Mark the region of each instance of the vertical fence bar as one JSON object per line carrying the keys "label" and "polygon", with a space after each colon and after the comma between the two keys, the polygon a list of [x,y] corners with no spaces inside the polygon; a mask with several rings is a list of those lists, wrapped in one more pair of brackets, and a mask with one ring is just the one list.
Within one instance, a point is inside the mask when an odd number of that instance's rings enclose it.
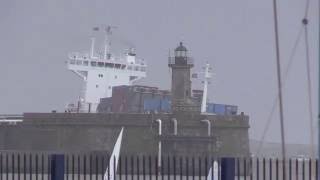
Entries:
{"label": "vertical fence bar", "polygon": [[218,180],[221,180],[221,162],[222,162],[220,157],[219,159],[218,157]]}
{"label": "vertical fence bar", "polygon": [[243,161],[244,171],[244,180],[247,180],[247,162],[246,158],[243,158],[244,163]]}
{"label": "vertical fence bar", "polygon": [[158,180],[159,171],[157,161],[158,163],[158,158],[156,155],[155,157],[154,163],[155,167],[155,179]]}
{"label": "vertical fence bar", "polygon": [[11,176],[12,180],[15,180],[15,165],[14,167],[15,163],[15,159],[14,152],[11,156],[11,166],[12,168],[11,173],[12,175]]}
{"label": "vertical fence bar", "polygon": [[122,158],[123,157],[119,156],[119,180],[122,180]]}
{"label": "vertical fence bar", "polygon": [[125,180],[128,180],[128,160],[126,155],[125,158]]}
{"label": "vertical fence bar", "polygon": [[296,180],[299,180],[299,163],[297,158],[296,160],[296,164],[295,168],[296,170],[295,169]]}
{"label": "vertical fence bar", "polygon": [[[318,177],[318,159],[316,159],[315,166],[315,179],[317,179]],[[319,180],[320,179],[318,179],[318,180]]]}
{"label": "vertical fence bar", "polygon": [[148,156],[148,164],[149,170],[148,168],[149,172],[148,174],[149,176],[149,180],[151,180],[151,174],[152,170],[151,165],[151,156]]}
{"label": "vertical fence bar", "polygon": [[113,168],[114,166],[113,171],[113,176],[114,174],[113,180],[116,180],[116,156],[114,156],[113,159]]}
{"label": "vertical fence bar", "polygon": [[198,171],[199,175],[197,176],[199,176],[199,180],[201,180],[201,158],[200,156],[198,161],[199,165],[198,163],[199,170]]}
{"label": "vertical fence bar", "polygon": [[173,176],[174,180],[176,180],[176,156],[173,156],[173,174],[174,178]]}
{"label": "vertical fence bar", "polygon": [[50,163],[52,159],[51,160],[51,155],[48,155],[48,180],[51,180],[51,172],[52,174],[51,167],[51,163]]}
{"label": "vertical fence bar", "polygon": [[75,174],[75,158],[73,153],[72,155],[72,180],[74,180]]}
{"label": "vertical fence bar", "polygon": [[[213,179],[214,175],[214,159],[215,158],[211,157],[211,161],[210,165],[211,171],[211,176]],[[211,178],[210,180],[212,180]]]}
{"label": "vertical fence bar", "polygon": [[162,155],[161,158],[161,180],[164,180],[164,160]]}
{"label": "vertical fence bar", "polygon": [[266,180],[266,161],[264,157],[263,160],[263,180]]}
{"label": "vertical fence bar", "polygon": [[180,155],[179,159],[180,173],[180,180],[183,180],[183,165],[182,158]]}
{"label": "vertical fence bar", "polygon": [[42,180],[44,180],[44,154],[42,154],[41,157],[41,176]]}
{"label": "vertical fence bar", "polygon": [[205,180],[207,180],[207,176],[208,174],[207,170],[208,166],[207,161],[208,160],[206,156],[204,159],[205,163],[205,169],[204,167],[205,172],[204,170],[205,174],[204,172],[205,177]]}
{"label": "vertical fence bar", "polygon": [[89,159],[89,179],[92,180],[92,164],[93,162],[92,155],[90,152]]}
{"label": "vertical fence bar", "polygon": [[257,158],[256,163],[256,179],[259,180],[259,176],[260,178],[259,173],[259,158]]}
{"label": "vertical fence bar", "polygon": [[0,180],[3,180],[3,155],[1,152],[0,157]]}
{"label": "vertical fence bar", "polygon": [[65,174],[66,180],[69,180],[69,157],[70,156],[66,155],[66,170]]}
{"label": "vertical fence bar", "polygon": [[186,180],[189,180],[189,160],[187,155],[186,160]]}
{"label": "vertical fence bar", "polygon": [[21,165],[20,162],[21,164],[20,157],[20,153],[18,153],[17,156],[17,172],[18,180],[20,180],[20,176],[21,174],[20,173],[20,169]]}
{"label": "vertical fence bar", "polygon": [[305,180],[305,161],[303,158],[302,163],[302,180]]}
{"label": "vertical fence bar", "polygon": [[139,157],[138,155],[136,161],[137,159],[137,180],[141,179],[140,178],[140,169],[139,165],[140,167],[139,162]]}
{"label": "vertical fence bar", "polygon": [[286,177],[287,171],[286,166],[287,168],[286,163],[286,159],[282,158],[282,179],[285,179]]}
{"label": "vertical fence bar", "polygon": [[9,159],[8,161],[8,155],[6,152],[6,180],[9,180],[9,161],[8,163]]}
{"label": "vertical fence bar", "polygon": [[168,168],[168,175],[167,173],[168,179],[169,180],[170,180],[170,173],[171,175],[170,170],[170,156],[168,156],[168,160],[167,165],[168,165],[167,170]]}
{"label": "vertical fence bar", "polygon": [[131,180],[135,179],[134,178],[134,158],[135,157],[131,156]]}
{"label": "vertical fence bar", "polygon": [[292,180],[292,160],[290,157],[289,162],[289,180]]}
{"label": "vertical fence bar", "polygon": [[309,180],[312,180],[312,160],[310,157],[309,162]]}
{"label": "vertical fence bar", "polygon": [[189,180],[189,159],[187,155],[186,160],[186,172],[187,180]]}
{"label": "vertical fence bar", "polygon": [[39,166],[38,161],[38,154],[36,154],[35,157],[35,172],[36,180],[38,180],[39,172],[39,168],[38,164]]}
{"label": "vertical fence bar", "polygon": [[[98,159],[99,161],[98,156],[99,155],[95,155],[95,179],[98,180],[98,174],[99,168],[99,164]],[[108,169],[109,171],[109,168]],[[109,176],[109,173],[108,174]]]}
{"label": "vertical fence bar", "polygon": [[149,157],[149,180],[152,180],[152,160],[150,154]]}
{"label": "vertical fence bar", "polygon": [[23,179],[26,180],[26,172],[27,174],[26,165],[27,167],[26,163],[27,165],[26,160],[27,162],[26,158],[26,154],[24,152],[23,157],[23,167],[24,165],[23,170]]}
{"label": "vertical fence bar", "polygon": [[237,179],[240,180],[240,158],[238,158],[236,159],[237,165]]}
{"label": "vertical fence bar", "polygon": [[39,171],[39,156],[40,155],[36,154],[35,161],[36,164],[34,165],[36,166],[35,169],[36,173],[35,171],[36,176],[36,180],[38,180],[39,176],[40,176]]}
{"label": "vertical fence bar", "polygon": [[142,165],[143,176],[143,180],[145,180],[145,168],[146,170],[145,163],[145,157],[143,154],[142,158],[142,162],[143,166]]}
{"label": "vertical fence bar", "polygon": [[[106,155],[101,157],[101,179],[103,180],[104,178],[105,173],[106,175],[108,180],[112,179],[111,178],[110,167],[108,166],[111,166],[113,161],[112,162],[112,158],[111,155],[107,154]],[[117,177],[112,177],[115,179]],[[115,176],[115,174],[113,175]]]}
{"label": "vertical fence bar", "polygon": [[78,179],[76,180],[80,180],[81,176],[80,175],[80,168],[81,170],[80,162],[81,164],[80,160],[80,156],[78,153],[77,158],[77,175]]}
{"label": "vertical fence bar", "polygon": [[195,180],[195,161],[193,156],[192,159],[192,180]]}
{"label": "vertical fence bar", "polygon": [[86,180],[87,172],[86,173],[87,168],[86,164],[87,166],[87,159],[86,154],[84,154],[83,165],[83,172],[84,178],[82,179]]}
{"label": "vertical fence bar", "polygon": [[29,173],[30,180],[33,179],[32,176],[33,171],[32,168],[33,163],[32,160],[32,155],[30,152],[29,159],[29,171],[30,175]]}
{"label": "vertical fence bar", "polygon": [[137,157],[137,174],[138,174],[137,178],[138,176],[137,180],[140,180],[140,164],[139,160],[140,162],[140,157]]}
{"label": "vertical fence bar", "polygon": [[279,169],[278,164],[278,158],[276,158],[276,180],[280,179],[279,178],[279,172],[277,171],[279,171],[278,167]]}
{"label": "vertical fence bar", "polygon": [[273,180],[272,179],[273,176],[272,171],[273,166],[272,165],[273,161],[272,163],[272,158],[270,158],[269,161],[269,180]]}
{"label": "vertical fence bar", "polygon": [[250,180],[253,180],[253,160],[251,156],[250,158],[250,163],[249,161],[250,167]]}

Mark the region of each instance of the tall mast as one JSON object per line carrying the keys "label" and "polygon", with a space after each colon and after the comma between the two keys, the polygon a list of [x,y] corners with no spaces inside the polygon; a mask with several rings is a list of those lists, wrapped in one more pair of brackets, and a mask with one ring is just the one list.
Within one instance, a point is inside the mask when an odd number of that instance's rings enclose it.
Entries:
{"label": "tall mast", "polygon": [[[319,25],[318,30],[318,56],[319,60],[318,64],[319,68],[318,66],[319,70],[318,68],[319,73],[318,80],[318,160],[320,157],[320,0],[318,2],[318,24],[319,22],[318,27]],[[320,173],[318,173],[318,180],[320,180]],[[320,172],[320,166],[318,166],[318,172]]]}
{"label": "tall mast", "polygon": [[[278,28],[278,24],[277,5],[277,1],[275,0],[273,0],[273,4],[274,20],[275,39],[276,51],[277,72],[278,86],[279,106],[281,133],[281,139],[282,151],[283,165],[285,170],[286,154],[285,140],[284,123],[283,107],[282,96],[282,87],[281,72],[280,53],[279,41]],[[286,171],[284,171],[283,174],[283,179],[285,180],[286,178]]]}

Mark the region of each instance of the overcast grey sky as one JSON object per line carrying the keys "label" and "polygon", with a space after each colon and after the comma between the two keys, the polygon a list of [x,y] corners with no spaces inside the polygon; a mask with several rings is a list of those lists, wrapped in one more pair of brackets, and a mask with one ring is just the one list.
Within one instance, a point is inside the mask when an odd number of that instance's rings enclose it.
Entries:
{"label": "overcast grey sky", "polygon": [[[196,61],[196,69],[200,69],[207,60],[212,64],[216,75],[209,91],[211,101],[218,103],[235,104],[243,111],[250,116],[250,137],[256,139],[260,138],[277,91],[272,4],[272,0],[202,0],[198,1],[192,0],[112,0],[0,0],[0,58],[1,62],[0,71],[0,113],[47,112],[55,109],[62,111],[66,103],[74,101],[80,93],[81,81],[76,75],[68,71],[64,63],[67,59],[67,53],[71,51],[83,51],[89,49],[91,32],[93,26],[104,24],[111,24],[119,27],[115,33],[123,42],[135,44],[138,56],[147,60],[149,65],[148,76],[142,83],[166,89],[170,88],[170,78],[167,63],[168,49],[176,46],[179,41],[183,41]],[[288,142],[301,143],[309,143],[305,56],[303,42],[299,47],[284,90],[284,99],[286,138]],[[305,0],[279,0],[279,20],[282,67],[286,66],[295,39],[301,25],[301,20],[304,13]],[[317,46],[318,39],[317,30],[317,0],[311,0],[309,19],[310,48],[312,68],[313,96],[314,117],[316,118],[317,100]],[[280,141],[278,111],[273,117],[270,131],[267,135],[267,141]],[[201,87],[199,82],[194,82],[195,89]]]}

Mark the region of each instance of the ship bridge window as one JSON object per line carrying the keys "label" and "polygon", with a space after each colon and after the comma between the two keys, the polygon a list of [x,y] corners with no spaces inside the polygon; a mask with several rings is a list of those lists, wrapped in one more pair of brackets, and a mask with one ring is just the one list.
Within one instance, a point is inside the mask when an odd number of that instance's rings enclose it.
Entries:
{"label": "ship bridge window", "polygon": [[128,70],[132,70],[132,66],[128,66],[127,68]]}
{"label": "ship bridge window", "polygon": [[88,66],[88,61],[83,61],[83,65]]}
{"label": "ship bridge window", "polygon": [[125,69],[126,67],[126,65],[121,65],[121,69]]}
{"label": "ship bridge window", "polygon": [[98,62],[98,66],[101,67],[105,66],[104,65],[104,62]]}
{"label": "ship bridge window", "polygon": [[105,67],[108,67],[113,68],[114,64],[112,63],[105,63]]}
{"label": "ship bridge window", "polygon": [[122,64],[115,64],[115,68],[120,69],[121,65]]}
{"label": "ship bridge window", "polygon": [[103,76],[103,74],[98,74],[98,77],[102,78]]}
{"label": "ship bridge window", "polygon": [[93,61],[91,61],[91,66],[95,66],[93,67],[97,66],[97,62]]}
{"label": "ship bridge window", "polygon": [[82,63],[82,61],[78,60],[76,62],[77,65],[81,65]]}

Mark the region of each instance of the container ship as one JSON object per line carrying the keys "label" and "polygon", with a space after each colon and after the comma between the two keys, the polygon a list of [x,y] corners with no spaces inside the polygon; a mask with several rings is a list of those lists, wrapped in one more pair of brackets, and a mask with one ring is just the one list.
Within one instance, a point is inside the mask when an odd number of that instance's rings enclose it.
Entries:
{"label": "container ship", "polygon": [[162,90],[157,87],[153,87],[137,85],[138,80],[147,77],[147,61],[138,58],[134,49],[127,50],[123,56],[116,56],[110,52],[112,27],[103,28],[105,37],[102,51],[95,51],[95,38],[91,38],[91,48],[89,53],[70,53],[66,62],[67,68],[83,80],[83,87],[79,99],[67,105],[65,112],[35,113],[24,113],[21,118],[6,116],[2,117],[0,128],[0,150],[5,151],[34,152],[57,152],[70,153],[111,152],[115,141],[122,127],[124,127],[121,154],[140,155],[146,154],[151,155],[170,155],[185,156],[250,157],[248,132],[249,128],[249,116],[242,112],[238,113],[237,106],[207,102],[208,85],[211,74],[211,69],[209,63],[205,66],[203,86],[202,90],[192,89],[192,79],[195,75],[190,73],[196,61],[189,56],[188,50],[182,42],[178,43],[173,55],[169,55],[168,59],[163,61],[171,71],[171,90]]}

